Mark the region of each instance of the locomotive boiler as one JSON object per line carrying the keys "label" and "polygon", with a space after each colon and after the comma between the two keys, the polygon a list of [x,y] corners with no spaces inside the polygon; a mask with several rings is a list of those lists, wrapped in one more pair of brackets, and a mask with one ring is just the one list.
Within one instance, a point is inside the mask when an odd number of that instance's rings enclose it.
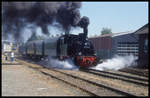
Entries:
{"label": "locomotive boiler", "polygon": [[95,66],[97,63],[97,59],[95,50],[92,43],[88,40],[87,35],[87,30],[85,27],[84,32],[85,33],[81,33],[78,35],[70,34],[66,34],[59,37],[50,38],[43,40],[37,40],[28,42],[24,45],[21,46],[19,50],[20,50],[20,52],[23,56],[39,58],[44,58],[50,55],[50,56],[54,58],[58,58],[60,60],[64,60],[68,58],[72,58],[75,64],[81,67],[88,67]]}

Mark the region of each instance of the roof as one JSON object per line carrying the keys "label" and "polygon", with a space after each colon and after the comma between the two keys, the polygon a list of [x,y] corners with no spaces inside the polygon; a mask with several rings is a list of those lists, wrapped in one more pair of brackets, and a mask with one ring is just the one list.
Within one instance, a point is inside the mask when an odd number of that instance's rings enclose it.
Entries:
{"label": "roof", "polygon": [[149,27],[149,23],[146,24],[134,32],[136,34],[144,34],[148,33],[149,30],[148,25]]}
{"label": "roof", "polygon": [[121,35],[130,34],[134,32],[132,31],[128,31],[126,32],[114,33],[113,33],[112,37],[121,36]]}
{"label": "roof", "polygon": [[106,37],[111,37],[113,35],[111,34],[106,34],[97,36],[91,37],[89,37],[90,39],[93,38]]}
{"label": "roof", "polygon": [[132,31],[128,31],[126,32],[122,32],[109,34],[106,34],[94,37],[90,37],[90,38],[94,38],[107,37],[114,37],[123,35],[128,34],[130,34],[134,32]]}

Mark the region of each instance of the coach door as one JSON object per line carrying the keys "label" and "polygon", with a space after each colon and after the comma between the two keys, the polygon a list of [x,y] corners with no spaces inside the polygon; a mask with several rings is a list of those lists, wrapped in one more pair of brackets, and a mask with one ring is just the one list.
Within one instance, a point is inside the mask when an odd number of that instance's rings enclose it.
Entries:
{"label": "coach door", "polygon": [[67,56],[67,43],[65,43],[65,40],[63,36],[60,40],[60,56],[64,56],[63,57]]}

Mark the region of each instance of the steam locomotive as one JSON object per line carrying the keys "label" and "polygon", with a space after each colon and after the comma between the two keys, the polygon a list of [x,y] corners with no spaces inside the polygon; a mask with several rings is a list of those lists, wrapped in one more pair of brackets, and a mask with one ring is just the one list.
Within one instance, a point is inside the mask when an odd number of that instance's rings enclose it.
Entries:
{"label": "steam locomotive", "polygon": [[31,57],[35,57],[44,58],[50,55],[50,56],[54,58],[58,58],[60,60],[64,60],[68,58],[73,58],[74,63],[79,66],[82,67],[88,67],[95,66],[97,63],[97,59],[95,50],[92,44],[87,38],[87,28],[86,30],[85,28],[84,33],[80,33],[79,35],[70,34],[66,34],[59,37],[50,38],[43,40],[39,40],[31,41],[21,46],[20,45],[19,52],[24,56]]}

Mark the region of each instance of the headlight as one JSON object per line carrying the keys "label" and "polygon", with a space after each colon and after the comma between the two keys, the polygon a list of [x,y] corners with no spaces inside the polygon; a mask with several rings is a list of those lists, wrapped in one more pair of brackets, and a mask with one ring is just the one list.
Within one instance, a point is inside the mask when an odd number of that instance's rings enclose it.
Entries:
{"label": "headlight", "polygon": [[77,54],[82,55],[82,53],[80,52]]}
{"label": "headlight", "polygon": [[96,53],[93,54],[96,56]]}

